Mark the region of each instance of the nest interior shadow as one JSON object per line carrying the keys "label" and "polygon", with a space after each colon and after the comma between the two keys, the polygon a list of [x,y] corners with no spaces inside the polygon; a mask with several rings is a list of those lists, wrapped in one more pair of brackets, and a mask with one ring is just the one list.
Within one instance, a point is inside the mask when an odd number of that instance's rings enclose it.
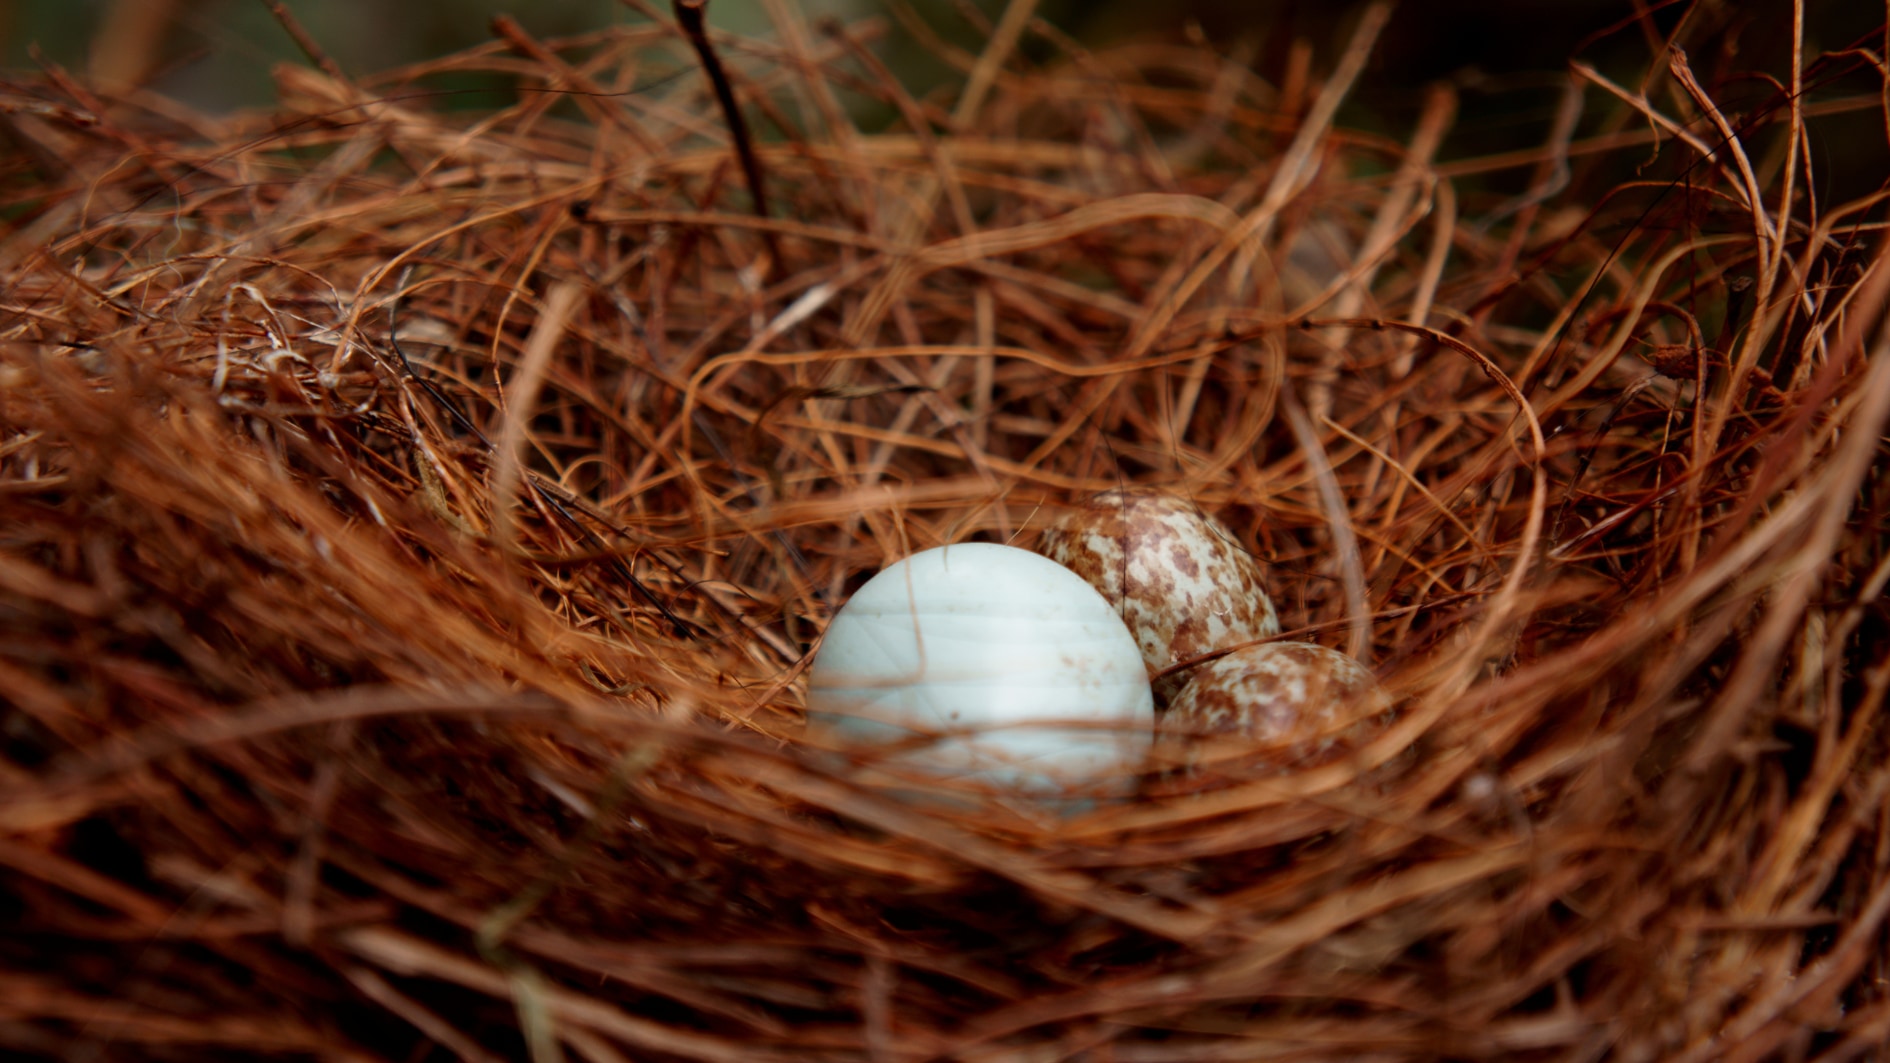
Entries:
{"label": "nest interior shadow", "polygon": [[[976,53],[919,34],[962,78],[916,99],[875,58],[882,22],[811,26],[782,4],[769,39],[693,35],[668,17],[547,41],[501,19],[493,45],[372,78],[284,66],[277,109],[211,118],[128,88],[103,95],[55,68],[0,89],[0,631],[0,1046],[40,1058],[205,1059],[279,1052],[339,1059],[1861,1059],[1890,1037],[1884,919],[1890,908],[1883,441],[1890,396],[1882,195],[1821,199],[1820,139],[1865,119],[1883,159],[1880,57],[1837,44],[1774,70],[1744,68],[1707,13],[1658,44],[1632,84],[1575,61],[1531,148],[1456,158],[1457,91],[1434,85],[1398,136],[1346,130],[1335,119],[1386,25],[1380,4],[1290,77],[1267,78],[1202,43],[1084,51],[1015,5]],[[1211,775],[1061,818],[1006,804],[891,801],[802,739],[806,657],[849,592],[890,561],[944,542],[1030,542],[1061,506],[1125,484],[1162,486],[1218,516],[1264,562],[1284,629],[1367,661],[1399,704],[1390,726],[1326,762],[1289,766],[1230,757]],[[519,85],[510,105],[477,114],[438,109],[436,85],[475,76]],[[1738,31],[1801,35],[1784,9]]]}

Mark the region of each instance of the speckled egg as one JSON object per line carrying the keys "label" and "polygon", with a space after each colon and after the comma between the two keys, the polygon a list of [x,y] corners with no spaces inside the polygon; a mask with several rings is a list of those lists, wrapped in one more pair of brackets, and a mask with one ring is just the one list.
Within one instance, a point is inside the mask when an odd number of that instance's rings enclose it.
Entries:
{"label": "speckled egg", "polygon": [[999,544],[965,543],[923,551],[886,568],[861,587],[830,622],[811,668],[808,693],[809,735],[819,745],[852,747],[870,773],[876,765],[994,783],[1004,790],[1046,796],[1126,790],[1145,762],[1153,737],[1153,708],[1149,684],[1136,643],[1108,601],[1075,574],[1035,553]]}
{"label": "speckled egg", "polygon": [[1390,721],[1390,699],[1370,671],[1343,653],[1308,643],[1280,642],[1245,647],[1198,668],[1158,722],[1159,743],[1168,761],[1189,762],[1194,739],[1231,735],[1257,744],[1259,758],[1286,770],[1315,767],[1367,742]]}
{"label": "speckled egg", "polygon": [[[1261,567],[1223,524],[1202,513],[1186,499],[1150,490],[1107,491],[1078,506],[1043,534],[1040,548],[1044,555],[1082,576],[1116,607],[1134,635],[1150,675],[1203,654],[1279,633],[1281,625],[1263,585]],[[1170,702],[1189,677],[1179,673],[1155,682],[1157,706]]]}

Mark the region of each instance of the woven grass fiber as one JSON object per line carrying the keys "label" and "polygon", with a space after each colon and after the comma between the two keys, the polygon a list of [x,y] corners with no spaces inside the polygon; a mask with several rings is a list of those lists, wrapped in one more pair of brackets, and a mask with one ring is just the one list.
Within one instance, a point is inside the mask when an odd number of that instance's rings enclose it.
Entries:
{"label": "woven grass fiber", "polygon": [[[1685,20],[1624,19],[1651,59],[1628,79],[1573,61],[1560,112],[1505,155],[1452,154],[1459,91],[1424,87],[1398,128],[1363,132],[1339,120],[1388,18],[1377,4],[1269,80],[1206,42],[1083,51],[1013,1],[973,52],[925,37],[958,80],[915,98],[872,50],[895,22],[813,26],[782,1],[768,38],[709,37],[748,133],[734,135],[697,50],[667,9],[575,39],[540,40],[501,18],[491,45],[369,79],[320,60],[279,69],[279,106],[219,117],[47,68],[0,93],[0,803],[0,1047],[13,1058],[696,1061],[1741,1060],[1882,1058],[1890,1031],[1890,765],[1884,728],[1890,370],[1883,194],[1832,201],[1824,161],[1840,133],[1856,167],[1886,172],[1884,35],[1812,46],[1794,7],[1697,4]],[[1286,633],[1365,660],[1398,707],[1368,742],[1287,771],[1243,756],[1073,815],[1010,799],[889,799],[803,734],[807,655],[851,589],[919,548],[973,540],[1024,544],[1074,500],[1127,483],[1163,488],[1218,516],[1263,563]],[[511,102],[471,113],[446,106],[466,77],[512,78]],[[1734,31],[1790,43],[1778,68],[1744,65]]]}

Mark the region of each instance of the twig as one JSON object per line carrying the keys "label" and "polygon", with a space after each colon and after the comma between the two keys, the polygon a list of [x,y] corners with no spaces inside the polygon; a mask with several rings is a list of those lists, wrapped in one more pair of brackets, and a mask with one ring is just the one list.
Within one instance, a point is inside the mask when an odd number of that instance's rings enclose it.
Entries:
{"label": "twig", "polygon": [[323,72],[340,85],[351,84],[339,64],[328,54],[281,0],[263,0],[271,13],[303,54]]}
{"label": "twig", "polygon": [[[710,81],[732,137],[757,216],[766,217],[770,214],[764,183],[764,174],[754,149],[748,127],[724,68],[707,35],[704,16],[708,0],[673,0],[672,6],[679,24],[695,50]],[[763,238],[768,250],[772,270],[781,268],[782,260],[776,237],[771,230],[763,230]]]}

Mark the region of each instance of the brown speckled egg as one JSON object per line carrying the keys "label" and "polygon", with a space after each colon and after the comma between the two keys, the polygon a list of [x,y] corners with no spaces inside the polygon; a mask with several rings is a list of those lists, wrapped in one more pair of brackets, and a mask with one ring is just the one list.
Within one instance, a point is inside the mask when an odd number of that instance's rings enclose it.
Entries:
{"label": "brown speckled egg", "polygon": [[1313,644],[1284,642],[1245,647],[1198,668],[1157,723],[1158,743],[1174,761],[1189,762],[1191,739],[1220,736],[1238,737],[1258,744],[1260,758],[1283,769],[1304,769],[1328,762],[1369,741],[1390,721],[1390,699],[1370,671],[1345,654]]}
{"label": "brown speckled egg", "polygon": [[[1136,638],[1151,677],[1176,664],[1213,651],[1279,633],[1279,621],[1263,586],[1260,565],[1222,524],[1200,512],[1186,499],[1149,490],[1107,491],[1080,505],[1042,535],[1041,552],[1088,580],[1118,610]],[[1188,677],[1181,672],[1154,683],[1158,709],[1178,693]]]}

